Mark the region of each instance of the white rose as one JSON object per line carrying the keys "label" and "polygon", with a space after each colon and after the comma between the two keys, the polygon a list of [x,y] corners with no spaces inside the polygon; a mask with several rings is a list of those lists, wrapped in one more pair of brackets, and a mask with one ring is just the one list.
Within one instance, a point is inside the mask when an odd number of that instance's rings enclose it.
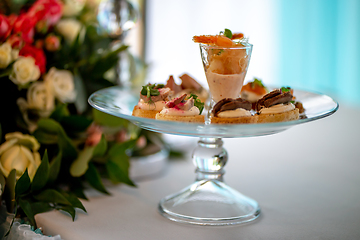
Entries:
{"label": "white rose", "polygon": [[75,19],[69,18],[67,19],[63,19],[58,22],[56,26],[56,30],[62,35],[63,35],[66,40],[71,43],[75,40],[78,35],[83,27],[81,23]]}
{"label": "white rose", "polygon": [[39,116],[43,117],[47,117],[51,114],[54,109],[55,104],[54,103],[54,95],[53,95],[51,90],[46,86],[44,82],[36,82],[31,84],[27,92],[27,100],[28,106],[26,106],[30,109],[38,110],[38,112]]}
{"label": "white rose", "polygon": [[0,45],[0,70],[1,68],[3,69],[7,67],[13,59],[11,53],[12,53],[12,49],[10,44],[8,43],[2,43],[4,44]]}
{"label": "white rose", "polygon": [[19,49],[12,49],[11,54],[11,55],[13,61],[17,59],[19,56]]}
{"label": "white rose", "polygon": [[98,7],[102,0],[86,0],[86,4],[85,2],[86,6],[88,6],[90,8],[94,8],[96,9]]}
{"label": "white rose", "polygon": [[17,180],[27,169],[31,180],[33,178],[37,169],[41,163],[40,154],[37,152],[40,146],[37,140],[33,137],[29,135],[25,135],[19,132],[12,133],[5,134],[6,141],[0,146],[0,169],[4,176],[7,178],[12,169],[16,169],[16,174]]}
{"label": "white rose", "polygon": [[73,76],[71,72],[67,70],[59,70],[54,67],[52,67],[46,75],[44,79],[46,85],[48,89],[50,89],[56,98],[60,100],[62,102],[71,102],[75,101],[76,95]]}
{"label": "white rose", "polygon": [[15,84],[23,86],[24,85],[32,81],[36,81],[40,76],[40,71],[39,67],[35,64],[35,59],[29,56],[27,57],[20,56],[16,61],[13,66],[13,70],[9,77]]}
{"label": "white rose", "polygon": [[84,0],[64,0],[63,11],[63,16],[68,17],[75,16],[79,14],[82,10],[84,7],[86,1]]}

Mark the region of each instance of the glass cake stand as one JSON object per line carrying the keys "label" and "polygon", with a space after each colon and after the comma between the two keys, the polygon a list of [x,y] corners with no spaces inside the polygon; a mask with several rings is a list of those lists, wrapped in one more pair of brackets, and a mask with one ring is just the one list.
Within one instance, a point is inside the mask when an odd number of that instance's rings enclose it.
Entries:
{"label": "glass cake stand", "polygon": [[155,132],[196,137],[200,138],[192,154],[193,160],[196,167],[196,182],[176,193],[162,199],[159,204],[159,212],[168,219],[179,222],[201,225],[228,225],[245,223],[255,220],[260,214],[260,208],[257,202],[233,189],[223,182],[224,167],[228,159],[228,155],[223,146],[222,138],[233,138],[269,135],[281,132],[293,126],[324,118],[334,113],[339,107],[338,103],[328,96],[321,94],[307,91],[295,90],[293,95],[303,104],[305,111],[298,120],[278,123],[246,124],[207,124],[174,122],[136,117],[132,116],[132,111],[139,99],[139,90],[131,90],[118,87],[112,87],[97,91],[89,97],[89,102],[92,107],[101,111],[117,117],[127,119],[142,128]]}

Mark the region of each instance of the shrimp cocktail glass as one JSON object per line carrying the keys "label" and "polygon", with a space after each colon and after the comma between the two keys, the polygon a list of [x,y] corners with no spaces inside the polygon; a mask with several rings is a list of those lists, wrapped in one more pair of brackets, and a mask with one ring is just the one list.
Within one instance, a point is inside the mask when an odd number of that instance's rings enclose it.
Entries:
{"label": "shrimp cocktail glass", "polygon": [[242,33],[232,34],[231,30],[225,29],[226,30],[218,35],[210,35],[194,36],[193,41],[201,44],[200,45],[201,55],[206,76],[212,98],[212,105],[224,98],[238,98],[247,72],[252,50],[252,45],[247,42],[247,40]]}

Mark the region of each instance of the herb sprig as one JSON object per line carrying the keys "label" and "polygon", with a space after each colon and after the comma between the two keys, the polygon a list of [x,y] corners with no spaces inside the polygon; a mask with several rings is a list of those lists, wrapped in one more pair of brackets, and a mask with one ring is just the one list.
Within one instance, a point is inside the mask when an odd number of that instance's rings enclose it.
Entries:
{"label": "herb sprig", "polygon": [[281,89],[280,89],[283,93],[291,91],[291,88],[289,87],[281,87]]}
{"label": "herb sprig", "polygon": [[226,28],[225,29],[224,31],[220,31],[220,34],[223,34],[224,36],[229,38],[232,39],[233,33],[232,35],[232,31]]}
{"label": "herb sprig", "polygon": [[200,116],[204,108],[204,103],[200,101],[202,100],[198,99],[198,96],[192,93],[191,93],[189,97],[187,98],[190,99],[192,97],[194,100],[194,106],[198,108],[200,112],[200,114],[199,114]]}
{"label": "herb sprig", "polygon": [[164,86],[164,84],[147,84],[149,85],[142,86],[141,95],[147,96],[149,98],[152,96],[156,96],[160,95],[159,88],[163,88]]}

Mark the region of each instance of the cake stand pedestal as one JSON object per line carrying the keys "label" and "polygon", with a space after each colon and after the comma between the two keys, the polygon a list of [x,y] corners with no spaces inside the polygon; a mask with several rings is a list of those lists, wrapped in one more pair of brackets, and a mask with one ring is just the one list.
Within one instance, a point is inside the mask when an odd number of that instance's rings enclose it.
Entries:
{"label": "cake stand pedestal", "polygon": [[132,116],[132,111],[138,100],[138,90],[131,91],[117,87],[112,87],[95,92],[90,96],[89,101],[90,105],[99,110],[112,115],[129,120],[140,127],[155,132],[195,137],[199,137],[198,145],[193,152],[193,161],[196,167],[196,182],[176,193],[166,197],[161,200],[158,207],[160,213],[168,219],[178,222],[200,225],[229,225],[246,223],[255,220],[260,214],[259,204],[254,200],[234,190],[223,182],[224,168],[229,156],[223,146],[222,138],[232,138],[262,136],[278,133],[294,126],[323,118],[335,113],[339,107],[338,103],[328,96],[322,94],[305,91],[293,90],[298,101],[302,102],[306,110],[299,120],[275,123],[247,124],[214,124],[188,123],[165,121],[136,117]]}
{"label": "cake stand pedestal", "polygon": [[260,208],[257,202],[252,199],[245,196],[230,187],[223,182],[224,167],[228,159],[227,151],[223,147],[223,142],[221,138],[200,138],[198,145],[193,152],[193,161],[196,167],[196,181],[192,184],[179,192],[162,199],[159,204],[159,212],[165,217],[174,221],[202,225],[229,225],[243,223],[251,221],[257,218],[260,213]]}

